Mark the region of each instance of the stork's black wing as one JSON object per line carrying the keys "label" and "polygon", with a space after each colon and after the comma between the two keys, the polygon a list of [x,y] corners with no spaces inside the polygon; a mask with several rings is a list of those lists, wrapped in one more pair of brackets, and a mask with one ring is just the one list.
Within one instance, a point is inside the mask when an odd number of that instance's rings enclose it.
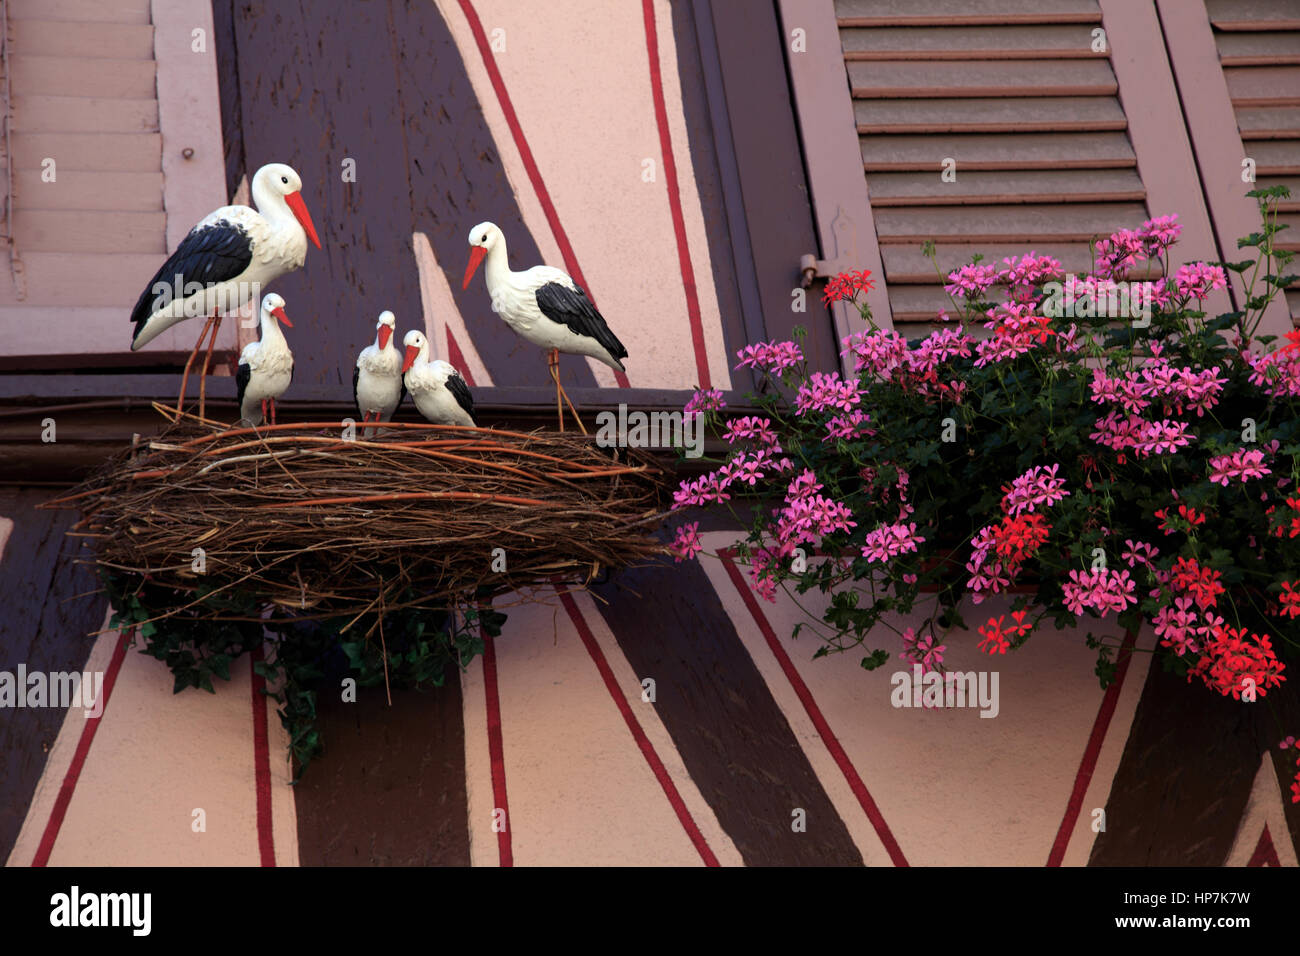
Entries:
{"label": "stork's black wing", "polygon": [[583,335],[595,339],[617,361],[628,356],[627,350],[611,331],[582,288],[575,286],[572,290],[557,282],[549,282],[536,289],[535,295],[538,306],[544,315],[556,322],[564,325],[577,335]]}
{"label": "stork's black wing", "polygon": [[445,385],[462,409],[470,416],[471,420],[475,421],[472,395],[467,384],[458,371],[454,371],[447,379]]}
{"label": "stork's black wing", "polygon": [[145,288],[132,311],[131,320],[135,325],[134,336],[138,336],[148,318],[159,309],[167,305],[175,296],[178,281],[183,295],[186,284],[199,283],[205,288],[237,277],[247,269],[253,254],[252,241],[245,229],[237,223],[224,221],[191,230]]}
{"label": "stork's black wing", "polygon": [[243,399],[248,385],[251,379],[251,366],[241,362],[237,367],[236,375],[235,375],[237,391],[237,405],[242,416],[242,409]]}
{"label": "stork's black wing", "polygon": [[365,415],[363,411],[360,407],[358,389],[359,382],[360,366],[354,366],[353,385],[353,389],[354,405],[357,411],[358,419],[364,419]]}

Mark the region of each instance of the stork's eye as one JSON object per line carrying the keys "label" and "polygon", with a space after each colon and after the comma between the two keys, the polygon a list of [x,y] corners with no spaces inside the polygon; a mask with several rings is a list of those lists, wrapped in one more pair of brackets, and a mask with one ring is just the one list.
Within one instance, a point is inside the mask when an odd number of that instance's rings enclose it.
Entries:
{"label": "stork's eye", "polygon": [[290,181],[286,177],[282,176],[281,179],[282,183],[287,185]]}
{"label": "stork's eye", "polygon": [[481,236],[481,237],[480,241],[485,243],[487,241],[488,237],[486,233]]}

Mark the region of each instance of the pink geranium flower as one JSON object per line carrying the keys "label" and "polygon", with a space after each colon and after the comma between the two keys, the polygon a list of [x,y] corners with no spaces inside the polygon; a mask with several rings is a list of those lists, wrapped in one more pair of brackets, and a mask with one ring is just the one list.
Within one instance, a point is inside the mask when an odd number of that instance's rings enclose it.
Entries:
{"label": "pink geranium flower", "polygon": [[1227,487],[1231,480],[1239,478],[1243,483],[1252,478],[1261,478],[1272,472],[1264,464],[1264,452],[1258,449],[1248,449],[1241,448],[1227,455],[1212,457],[1209,462],[1211,471],[1210,481]]}

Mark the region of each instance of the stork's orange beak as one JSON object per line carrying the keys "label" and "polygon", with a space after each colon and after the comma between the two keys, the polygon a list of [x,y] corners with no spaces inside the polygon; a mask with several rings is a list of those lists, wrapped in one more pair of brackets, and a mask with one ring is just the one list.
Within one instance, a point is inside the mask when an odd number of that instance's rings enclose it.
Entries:
{"label": "stork's orange beak", "polygon": [[271,310],[272,315],[276,317],[278,321],[282,323],[286,326],[292,328],[293,324],[288,318],[283,307],[278,307]]}
{"label": "stork's orange beak", "polygon": [[470,282],[474,274],[481,263],[487,252],[486,248],[479,246],[475,246],[471,248],[471,253],[463,281],[462,289],[467,289]]}
{"label": "stork's orange beak", "polygon": [[405,357],[402,369],[402,374],[404,374],[411,368],[419,354],[420,350],[418,346],[412,345],[407,345],[405,352]]}
{"label": "stork's orange beak", "polygon": [[392,327],[385,325],[380,325],[378,333],[378,345],[381,350],[386,347],[392,335],[393,331]]}
{"label": "stork's orange beak", "polygon": [[312,221],[300,192],[295,192],[285,196],[285,201],[297,220],[303,227],[310,241],[319,249],[321,244]]}

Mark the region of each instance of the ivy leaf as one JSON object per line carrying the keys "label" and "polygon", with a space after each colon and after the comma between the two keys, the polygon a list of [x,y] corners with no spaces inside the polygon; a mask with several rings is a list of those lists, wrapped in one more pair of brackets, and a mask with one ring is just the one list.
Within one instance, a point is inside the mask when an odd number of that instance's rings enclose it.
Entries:
{"label": "ivy leaf", "polygon": [[864,669],[870,671],[877,669],[881,666],[888,660],[889,654],[885,651],[881,649],[877,649],[867,656],[861,659],[860,666]]}

